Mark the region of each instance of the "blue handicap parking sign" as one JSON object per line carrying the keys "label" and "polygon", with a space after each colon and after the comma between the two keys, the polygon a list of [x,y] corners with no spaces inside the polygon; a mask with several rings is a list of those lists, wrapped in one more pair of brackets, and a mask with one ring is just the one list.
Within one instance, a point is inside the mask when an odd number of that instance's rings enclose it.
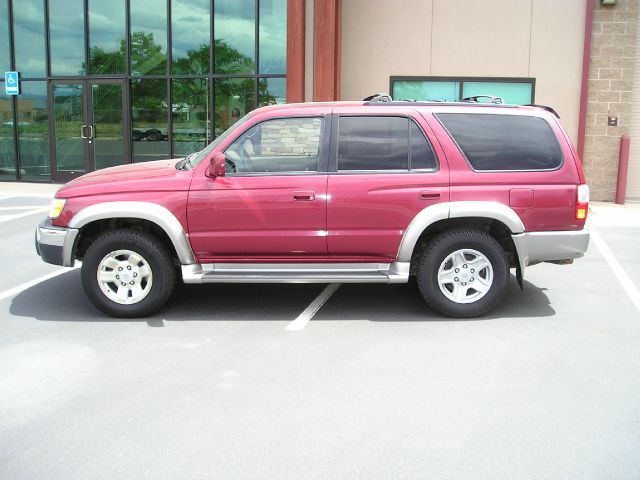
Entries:
{"label": "blue handicap parking sign", "polygon": [[18,72],[14,71],[5,72],[5,91],[6,95],[19,95],[19,76]]}

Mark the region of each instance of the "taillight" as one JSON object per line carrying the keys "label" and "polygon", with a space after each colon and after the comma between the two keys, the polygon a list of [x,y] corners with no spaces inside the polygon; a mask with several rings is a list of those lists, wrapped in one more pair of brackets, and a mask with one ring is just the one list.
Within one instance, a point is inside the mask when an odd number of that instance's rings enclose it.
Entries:
{"label": "taillight", "polygon": [[584,220],[587,218],[589,199],[589,188],[587,184],[578,185],[577,192],[576,215],[576,220]]}

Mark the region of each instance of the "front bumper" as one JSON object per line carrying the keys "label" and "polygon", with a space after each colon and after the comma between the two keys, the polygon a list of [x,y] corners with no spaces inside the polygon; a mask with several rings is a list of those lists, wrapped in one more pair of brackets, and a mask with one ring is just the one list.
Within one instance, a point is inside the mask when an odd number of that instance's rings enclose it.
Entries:
{"label": "front bumper", "polygon": [[520,266],[523,272],[525,267],[542,262],[568,260],[582,257],[586,252],[589,243],[590,235],[588,230],[583,229],[578,231],[562,231],[528,232],[512,235],[512,238],[518,254]]}
{"label": "front bumper", "polygon": [[73,254],[76,240],[79,231],[76,229],[53,226],[49,218],[47,218],[40,223],[36,230],[35,237],[35,245],[36,251],[43,261],[51,264],[64,266],[68,267],[73,266],[75,258]]}

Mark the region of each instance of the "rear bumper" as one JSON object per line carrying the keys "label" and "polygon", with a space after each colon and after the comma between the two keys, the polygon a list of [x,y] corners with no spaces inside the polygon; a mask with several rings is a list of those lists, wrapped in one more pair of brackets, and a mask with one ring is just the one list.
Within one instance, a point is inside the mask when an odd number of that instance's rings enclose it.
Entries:
{"label": "rear bumper", "polygon": [[590,235],[589,231],[584,229],[577,231],[559,231],[537,232],[528,232],[512,235],[512,238],[518,254],[521,269],[541,262],[567,260],[583,257],[586,252],[589,243]]}
{"label": "rear bumper", "polygon": [[73,252],[78,232],[77,229],[58,227],[52,225],[50,219],[47,218],[40,223],[35,232],[35,243],[36,251],[45,263],[70,267],[74,264]]}

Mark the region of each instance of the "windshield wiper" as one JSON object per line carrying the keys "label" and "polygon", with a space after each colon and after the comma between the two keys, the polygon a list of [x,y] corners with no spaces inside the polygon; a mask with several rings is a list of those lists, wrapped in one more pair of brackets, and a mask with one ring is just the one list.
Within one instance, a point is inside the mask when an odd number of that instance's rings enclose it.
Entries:
{"label": "windshield wiper", "polygon": [[193,152],[185,157],[175,165],[180,170],[186,170],[191,166],[191,162],[198,152]]}

